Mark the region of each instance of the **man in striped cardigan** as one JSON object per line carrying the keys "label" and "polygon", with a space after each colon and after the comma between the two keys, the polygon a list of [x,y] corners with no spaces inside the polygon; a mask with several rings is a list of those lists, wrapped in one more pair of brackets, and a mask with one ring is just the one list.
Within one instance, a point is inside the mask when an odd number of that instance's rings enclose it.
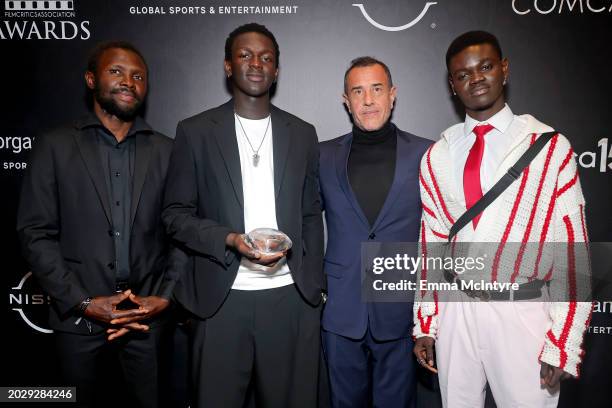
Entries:
{"label": "man in striped cardigan", "polygon": [[[455,236],[455,242],[494,243],[496,250],[483,276],[487,281],[517,283],[520,289],[511,293],[515,300],[527,286],[537,288],[537,295],[523,296],[524,302],[485,301],[482,295],[457,291],[445,302],[439,301],[437,292],[418,291],[414,309],[415,353],[420,364],[434,372],[433,344],[444,407],[476,407],[484,405],[485,388],[488,381],[498,406],[557,407],[559,380],[579,374],[583,336],[590,321],[591,303],[577,301],[590,283],[579,280],[587,275],[588,259],[585,249],[587,238],[584,216],[584,201],[572,148],[564,136],[556,133],[520,176],[484,211]],[[448,238],[451,227],[464,212],[500,179],[537,138],[553,129],[529,115],[515,116],[505,102],[504,90],[509,72],[508,60],[503,56],[497,39],[490,33],[476,31],[463,34],[451,43],[446,57],[450,86],[467,111],[465,122],[449,127],[423,157],[420,178],[423,209],[420,237],[422,256],[432,256]],[[548,301],[555,290],[568,292],[574,297],[556,298],[559,302]],[[544,251],[544,243],[560,243],[561,251]],[[427,271],[424,267],[420,272],[419,279],[434,279]],[[457,275],[445,273],[443,279],[457,282]]]}

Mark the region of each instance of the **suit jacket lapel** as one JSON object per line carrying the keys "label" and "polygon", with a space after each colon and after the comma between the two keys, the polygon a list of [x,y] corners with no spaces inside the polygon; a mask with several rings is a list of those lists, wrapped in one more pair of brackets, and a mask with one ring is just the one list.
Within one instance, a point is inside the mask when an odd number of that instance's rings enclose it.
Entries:
{"label": "suit jacket lapel", "polygon": [[340,141],[336,149],[335,158],[336,171],[339,184],[347,199],[350,203],[358,217],[366,227],[368,230],[370,227],[369,223],[357,201],[355,196],[350,186],[347,170],[348,161],[351,147],[352,138],[352,134],[348,134]]}
{"label": "suit jacket lapel", "polygon": [[85,166],[94,185],[109,224],[112,224],[108,190],[107,184],[95,135],[95,129],[85,129],[74,133],[74,137],[81,154]]}
{"label": "suit jacket lapel", "polygon": [[271,108],[271,115],[273,135],[273,151],[274,173],[275,197],[278,198],[284,175],[289,151],[291,135],[289,126],[290,122],[284,119],[277,109],[273,105]]}
{"label": "suit jacket lapel", "polygon": [[139,133],[135,135],[136,139],[135,159],[132,191],[130,225],[133,224],[138,206],[147,172],[152,151],[152,147],[151,142],[147,134]]}
{"label": "suit jacket lapel", "polygon": [[[392,206],[395,201],[403,190],[403,187],[408,178],[409,173],[410,155],[410,142],[408,138],[402,134],[396,129],[397,144],[396,147],[396,158],[394,176],[392,184],[382,207],[372,228],[373,231],[378,227]],[[418,195],[418,191],[413,193]]]}
{"label": "suit jacket lapel", "polygon": [[243,189],[241,171],[240,159],[235,129],[235,123],[233,107],[233,100],[231,100],[223,105],[219,113],[218,117],[212,120],[218,125],[213,131],[216,141],[232,184],[236,197],[239,202],[241,207],[244,208],[243,197]]}

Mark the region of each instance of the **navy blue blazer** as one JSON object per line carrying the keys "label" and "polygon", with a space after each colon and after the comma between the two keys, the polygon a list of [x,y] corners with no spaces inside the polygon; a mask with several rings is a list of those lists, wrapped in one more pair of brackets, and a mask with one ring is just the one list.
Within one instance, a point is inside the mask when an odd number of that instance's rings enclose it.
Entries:
{"label": "navy blue blazer", "polygon": [[369,320],[371,332],[374,338],[382,341],[410,337],[412,325],[412,303],[404,302],[390,303],[386,302],[368,303],[361,301],[361,243],[365,241],[382,242],[418,242],[421,213],[421,205],[419,187],[419,170],[421,158],[433,141],[419,137],[397,129],[397,155],[394,179],[385,202],[373,226],[371,226],[359,205],[349,183],[347,168],[352,140],[352,133],[320,143],[320,188],[327,226],[328,238],[324,264],[328,287],[328,297],[323,314],[322,325],[325,330],[350,338],[359,339],[365,335]]}

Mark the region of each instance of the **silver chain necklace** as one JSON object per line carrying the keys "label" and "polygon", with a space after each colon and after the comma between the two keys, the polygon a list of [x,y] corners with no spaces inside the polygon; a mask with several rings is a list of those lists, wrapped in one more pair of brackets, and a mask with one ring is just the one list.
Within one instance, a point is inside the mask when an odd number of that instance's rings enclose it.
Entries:
{"label": "silver chain necklace", "polygon": [[239,115],[235,113],[235,117],[237,118],[244,135],[250,147],[253,152],[252,159],[254,167],[257,167],[259,162],[260,156],[258,153],[262,146],[265,139],[267,135],[271,120],[271,114],[268,118],[268,121],[264,135],[260,144],[258,148],[254,149],[252,144],[249,139],[241,121]]}

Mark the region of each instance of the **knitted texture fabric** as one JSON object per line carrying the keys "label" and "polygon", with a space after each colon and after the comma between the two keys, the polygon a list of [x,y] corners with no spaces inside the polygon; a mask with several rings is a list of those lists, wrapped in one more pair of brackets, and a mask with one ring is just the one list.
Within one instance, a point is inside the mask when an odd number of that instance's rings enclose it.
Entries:
{"label": "knitted texture fabric", "polygon": [[[556,134],[515,181],[483,212],[477,228],[473,230],[471,222],[455,236],[453,242],[496,243],[497,250],[485,277],[489,282],[514,282],[521,284],[537,279],[547,281],[551,294],[568,293],[573,296],[566,298],[550,296],[556,300],[569,299],[550,303],[551,328],[543,339],[540,360],[577,376],[583,353],[582,345],[584,334],[590,322],[592,303],[574,301],[585,299],[590,288],[589,260],[586,248],[587,235],[585,219],[585,205],[573,151],[569,142],[562,134]],[[457,197],[450,159],[448,141],[444,137],[430,148],[421,161],[420,176],[421,196],[423,207],[420,236],[420,250],[423,257],[442,256],[440,243],[446,242],[452,225],[466,210],[465,203]],[[506,172],[541,134],[553,130],[529,115],[517,116],[510,133],[515,140],[496,174],[496,181]],[[434,291],[417,291],[414,306],[414,338],[429,336],[435,338],[438,328],[438,294]],[[433,271],[422,268],[419,272],[419,279],[431,279]],[[564,250],[545,251],[543,243],[560,243],[556,247]],[[535,249],[541,243],[540,250],[521,251],[521,243]],[[445,132],[457,132],[462,123],[449,128]]]}

